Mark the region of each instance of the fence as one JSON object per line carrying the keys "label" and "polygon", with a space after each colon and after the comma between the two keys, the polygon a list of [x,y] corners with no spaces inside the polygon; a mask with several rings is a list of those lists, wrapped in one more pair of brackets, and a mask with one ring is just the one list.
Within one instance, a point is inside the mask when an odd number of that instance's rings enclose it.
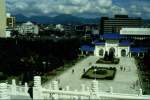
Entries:
{"label": "fence", "polygon": [[12,96],[16,97],[14,96],[19,96],[28,97],[29,99],[28,89],[28,85],[26,82],[24,86],[18,86],[17,87],[16,82],[13,78],[12,83],[13,84],[1,83],[0,84],[0,99],[10,99],[14,97]]}
{"label": "fence", "polygon": [[92,82],[90,87],[86,87],[83,83],[81,86],[82,87],[81,90],[77,91],[79,90],[73,90],[75,91],[70,90],[69,86],[68,86],[61,90],[59,90],[58,82],[57,81],[53,81],[49,86],[49,89],[43,88],[41,85],[41,77],[37,76],[35,76],[34,79],[33,95],[33,99],[62,99],[62,100],[65,99],[71,99],[76,100],[81,99],[79,100],[86,99],[109,99],[114,100],[112,99],[117,100],[117,99],[121,100],[119,99],[134,100],[132,99],[137,100],[148,100],[150,99],[150,95],[143,95],[142,90],[143,89],[139,89],[139,94],[131,94],[115,93],[114,94],[113,89],[111,86],[109,92],[99,92],[98,83],[98,81],[94,80]]}
{"label": "fence", "polygon": [[[53,81],[51,84],[50,83],[48,88],[43,88],[41,84],[41,77],[39,76],[35,76],[34,79],[33,96],[33,100],[38,99],[50,99],[54,100],[61,99],[63,100],[67,99],[78,100],[86,99],[91,100],[91,99],[110,100],[150,100],[150,95],[143,95],[142,90],[142,89],[139,90],[139,94],[132,94],[114,93],[113,91],[113,87],[110,87],[110,90],[107,92],[100,92],[99,89],[98,85],[98,81],[94,80],[91,82],[91,86],[87,87],[86,85],[82,84],[80,90],[70,90],[70,87],[68,86],[60,90],[58,85],[58,81]],[[29,89],[27,84],[26,82],[24,86],[17,86],[15,80],[12,80],[12,84],[0,83],[0,99],[11,99],[12,96],[19,96],[17,95],[29,97],[28,90]],[[21,98],[19,99],[24,99],[22,98]]]}

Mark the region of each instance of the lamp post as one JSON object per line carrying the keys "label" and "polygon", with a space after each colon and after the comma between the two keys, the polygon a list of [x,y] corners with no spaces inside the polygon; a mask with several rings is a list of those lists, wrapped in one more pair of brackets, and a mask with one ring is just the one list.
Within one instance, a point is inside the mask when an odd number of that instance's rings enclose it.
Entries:
{"label": "lamp post", "polygon": [[96,72],[97,70],[95,65],[94,69],[95,75],[95,81],[96,79]]}
{"label": "lamp post", "polygon": [[46,66],[46,62],[45,61],[41,62],[43,63],[44,71],[45,73]]}

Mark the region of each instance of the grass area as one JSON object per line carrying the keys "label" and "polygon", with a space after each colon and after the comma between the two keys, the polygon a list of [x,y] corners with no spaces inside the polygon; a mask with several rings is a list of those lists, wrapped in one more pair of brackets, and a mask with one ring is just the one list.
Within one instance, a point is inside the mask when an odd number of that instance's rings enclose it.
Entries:
{"label": "grass area", "polygon": [[101,58],[97,60],[96,63],[99,64],[119,64],[120,59],[118,58],[114,58],[114,60],[112,61],[107,61],[103,59],[105,58]]}
{"label": "grass area", "polygon": [[85,72],[82,76],[82,78],[92,79],[96,79],[94,78],[99,79],[103,79],[110,80],[114,79],[114,77],[116,72],[116,68],[111,68],[113,67],[108,68],[102,67],[94,67],[96,68],[92,67],[88,69],[87,72]]}

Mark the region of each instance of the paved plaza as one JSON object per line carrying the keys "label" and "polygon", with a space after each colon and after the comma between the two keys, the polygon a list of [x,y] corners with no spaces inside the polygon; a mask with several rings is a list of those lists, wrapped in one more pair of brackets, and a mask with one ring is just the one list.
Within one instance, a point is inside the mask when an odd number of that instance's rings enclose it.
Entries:
{"label": "paved plaza", "polygon": [[[138,94],[139,92],[140,85],[138,81],[139,80],[137,72],[136,64],[135,63],[134,58],[133,58],[123,57],[125,58],[120,58],[120,63],[115,65],[109,64],[95,64],[100,67],[116,67],[117,69],[117,71],[114,80],[98,80],[99,84],[99,91],[109,91],[111,86],[112,88],[113,86],[113,91],[116,93],[125,93]],[[45,84],[42,85],[47,88],[49,87],[49,82],[50,84],[52,80],[59,80],[59,86],[63,88],[64,88],[67,86],[69,86],[71,90],[76,90],[74,89],[80,90],[81,88],[81,84],[86,84],[84,85],[89,86],[91,85],[92,79],[82,79],[81,77],[84,71],[84,69],[88,70],[91,66],[92,65],[94,65],[95,63],[99,58],[100,57],[90,56],[88,57],[76,64],[74,66],[67,70],[63,73],[58,76],[55,77],[51,80]],[[124,68],[122,69],[122,71],[120,67]],[[74,73],[72,72],[74,69]]]}

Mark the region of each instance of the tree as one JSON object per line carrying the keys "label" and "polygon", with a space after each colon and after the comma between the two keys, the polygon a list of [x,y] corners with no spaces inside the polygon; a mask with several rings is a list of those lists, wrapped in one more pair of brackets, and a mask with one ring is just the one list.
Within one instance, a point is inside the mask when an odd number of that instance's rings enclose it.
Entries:
{"label": "tree", "polygon": [[15,30],[14,29],[11,33],[11,36],[18,37],[19,36],[19,32]]}
{"label": "tree", "polygon": [[109,52],[108,60],[110,61],[114,61],[114,52]]}
{"label": "tree", "polygon": [[104,60],[107,61],[109,60],[109,56],[107,51],[105,51]]}

